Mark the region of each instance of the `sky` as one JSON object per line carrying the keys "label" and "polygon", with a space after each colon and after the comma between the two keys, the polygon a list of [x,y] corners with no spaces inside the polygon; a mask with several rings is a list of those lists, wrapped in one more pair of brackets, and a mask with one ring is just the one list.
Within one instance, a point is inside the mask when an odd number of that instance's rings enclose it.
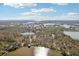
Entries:
{"label": "sky", "polygon": [[34,20],[38,21],[43,20],[79,20],[79,4],[77,3],[0,3],[0,20]]}

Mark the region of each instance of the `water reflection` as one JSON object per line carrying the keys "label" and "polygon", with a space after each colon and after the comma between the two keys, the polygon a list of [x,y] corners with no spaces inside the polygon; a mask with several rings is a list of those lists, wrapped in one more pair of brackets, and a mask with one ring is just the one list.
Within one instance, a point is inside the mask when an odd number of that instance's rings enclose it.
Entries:
{"label": "water reflection", "polygon": [[47,56],[48,54],[49,49],[44,47],[35,47],[34,52],[35,56]]}

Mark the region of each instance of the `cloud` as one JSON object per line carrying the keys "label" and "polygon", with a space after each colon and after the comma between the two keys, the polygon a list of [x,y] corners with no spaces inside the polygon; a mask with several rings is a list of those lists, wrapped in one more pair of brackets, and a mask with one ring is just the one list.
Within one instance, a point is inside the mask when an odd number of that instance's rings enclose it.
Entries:
{"label": "cloud", "polygon": [[16,8],[20,8],[29,7],[34,7],[38,5],[34,3],[4,3],[5,6],[8,6]]}
{"label": "cloud", "polygon": [[79,15],[72,16],[68,15],[63,15],[51,16],[46,16],[38,15],[35,15],[31,16],[21,16],[22,18],[17,17],[20,19],[29,19],[38,21],[43,20],[79,20]]}
{"label": "cloud", "polygon": [[78,13],[74,12],[70,12],[66,14],[70,16],[78,15]]}
{"label": "cloud", "polygon": [[21,13],[21,15],[26,16],[33,16],[40,15],[40,14],[32,12],[23,12],[25,13]]}
{"label": "cloud", "polygon": [[[55,3],[55,5],[64,6],[68,5],[68,3]],[[54,4],[54,3],[53,2],[53,4]]]}
{"label": "cloud", "polygon": [[[41,16],[35,15],[37,16],[27,16],[23,17],[25,16],[17,17],[17,19],[21,19],[32,20],[40,21],[43,20],[53,20],[53,17],[47,16]],[[16,18],[15,17],[15,19],[16,19]]]}
{"label": "cloud", "polygon": [[51,14],[49,13],[53,12],[57,12],[52,8],[42,8],[40,9],[31,9],[31,11],[30,12],[26,12],[20,13],[20,15],[25,16],[40,16],[44,14],[49,15],[47,13]]}
{"label": "cloud", "polygon": [[[79,20],[79,14],[76,12],[69,12],[63,15],[63,14],[55,16],[51,15],[52,16],[48,16],[47,12],[48,13],[50,14],[50,12],[57,12],[53,10],[55,9],[47,9],[47,10],[44,8],[41,9],[32,9],[31,12],[27,12],[21,13],[21,15],[25,15],[25,17],[31,19],[36,20]],[[46,12],[47,16],[44,16],[40,13],[44,13],[45,14]],[[48,12],[48,10],[49,10],[49,11]],[[26,17],[26,16],[27,16],[28,17]]]}
{"label": "cloud", "polygon": [[69,12],[67,13],[63,15],[64,14],[58,15],[53,17],[54,20],[79,20],[79,13],[75,12]]}
{"label": "cloud", "polygon": [[68,5],[68,3],[58,3],[58,5],[63,6]]}
{"label": "cloud", "polygon": [[52,8],[42,8],[40,9],[32,9],[32,12],[41,13],[46,13],[55,12],[57,11]]}
{"label": "cloud", "polygon": [[[34,20],[38,21],[45,20],[79,20],[79,15],[72,16],[68,15],[63,15],[51,16],[47,16],[37,15],[26,13],[28,14],[24,16],[20,15],[19,15],[15,17],[7,17],[9,18],[5,17],[7,18],[4,17],[4,19],[9,19],[12,20],[10,19],[14,20],[12,19],[16,20],[18,19],[19,20]],[[30,16],[29,17],[29,15],[30,15]]]}
{"label": "cloud", "polygon": [[20,13],[22,16],[34,16],[38,15],[45,14],[53,12],[57,12],[53,9],[51,8],[43,8],[39,9],[31,9],[31,11],[30,12],[26,12]]}
{"label": "cloud", "polygon": [[79,13],[73,12],[68,12],[68,13],[64,15],[56,16],[54,18],[55,20],[59,19],[57,20],[79,20]]}

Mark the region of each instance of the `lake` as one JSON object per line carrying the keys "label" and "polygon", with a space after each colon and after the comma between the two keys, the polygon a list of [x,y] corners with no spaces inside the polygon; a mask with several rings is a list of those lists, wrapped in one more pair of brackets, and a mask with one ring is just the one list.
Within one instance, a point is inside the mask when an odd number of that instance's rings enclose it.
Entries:
{"label": "lake", "polygon": [[67,35],[74,39],[79,40],[79,32],[71,31],[65,31],[63,32],[66,36]]}

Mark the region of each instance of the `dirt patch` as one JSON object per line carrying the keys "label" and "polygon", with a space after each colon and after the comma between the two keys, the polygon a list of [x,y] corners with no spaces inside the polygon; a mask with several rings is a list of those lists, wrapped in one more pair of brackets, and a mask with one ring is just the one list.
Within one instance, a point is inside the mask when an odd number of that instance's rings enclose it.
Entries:
{"label": "dirt patch", "polygon": [[33,48],[23,47],[21,48],[20,48],[12,52],[10,52],[6,55],[9,56],[33,56],[34,55],[33,52],[34,54],[33,50],[35,50]]}
{"label": "dirt patch", "polygon": [[[7,56],[34,56],[35,54],[34,55],[34,50],[35,48],[21,47],[23,48],[20,48],[14,51],[7,53],[6,57]],[[61,56],[62,55],[60,51],[53,50],[49,50],[47,56]]]}

